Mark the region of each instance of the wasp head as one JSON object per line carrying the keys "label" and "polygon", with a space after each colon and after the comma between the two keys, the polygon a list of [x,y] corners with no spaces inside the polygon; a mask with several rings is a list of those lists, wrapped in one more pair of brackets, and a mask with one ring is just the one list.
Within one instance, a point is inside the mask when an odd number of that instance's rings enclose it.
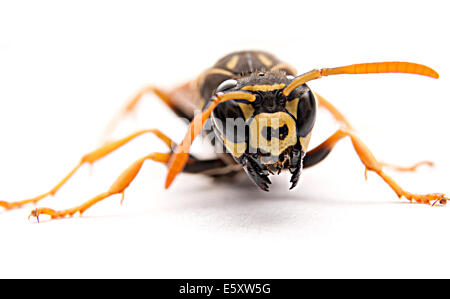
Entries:
{"label": "wasp head", "polygon": [[238,163],[242,164],[245,170],[252,180],[262,189],[268,191],[269,174],[280,173],[284,168],[292,172],[291,189],[297,185],[302,168],[302,161],[307,149],[316,115],[316,102],[313,94],[306,84],[299,86],[287,96],[283,95],[283,90],[292,80],[293,76],[287,76],[282,72],[260,72],[236,79],[230,79],[223,82],[217,87],[215,93],[219,94],[234,91],[242,91],[254,94],[257,100],[251,102],[237,99],[222,103],[215,108],[212,114],[213,126],[216,137],[223,145],[227,152],[231,154]]}

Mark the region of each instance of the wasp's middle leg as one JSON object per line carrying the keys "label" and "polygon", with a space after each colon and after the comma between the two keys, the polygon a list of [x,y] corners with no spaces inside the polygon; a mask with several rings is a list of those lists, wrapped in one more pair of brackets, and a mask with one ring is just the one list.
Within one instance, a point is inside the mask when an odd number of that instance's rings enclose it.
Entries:
{"label": "wasp's middle leg", "polygon": [[[318,101],[319,106],[328,110],[338,123],[340,123],[342,127],[346,129],[351,131],[355,131],[355,130],[350,123],[340,111],[332,104],[320,95],[314,91],[314,94]],[[381,166],[389,168],[398,171],[415,171],[418,167],[423,165],[434,166],[434,163],[430,161],[421,161],[411,166],[400,166],[389,163],[378,161]],[[325,150],[320,154],[316,154],[314,158],[311,157],[310,163],[317,159],[321,160],[325,157],[320,158],[321,154],[326,156],[329,153]]]}

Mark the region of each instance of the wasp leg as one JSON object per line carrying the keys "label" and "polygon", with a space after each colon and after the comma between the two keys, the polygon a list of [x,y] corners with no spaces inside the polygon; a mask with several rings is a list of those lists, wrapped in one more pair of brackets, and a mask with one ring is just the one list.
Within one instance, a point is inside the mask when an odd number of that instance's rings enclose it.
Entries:
{"label": "wasp leg", "polygon": [[379,175],[395,192],[399,198],[404,197],[411,201],[415,201],[419,203],[434,204],[438,202],[441,204],[445,204],[449,198],[440,193],[424,194],[425,195],[411,193],[401,188],[392,178],[382,171],[383,163],[381,163],[377,160],[369,149],[355,133],[348,129],[342,128],[337,131],[324,142],[307,153],[304,159],[304,166],[305,168],[317,163],[324,159],[331,151],[337,142],[346,136],[350,137],[354,148],[361,161],[365,165],[366,171],[372,171]]}
{"label": "wasp leg", "polygon": [[89,153],[83,156],[77,165],[55,186],[49,191],[33,198],[14,202],[10,202],[0,201],[0,206],[6,209],[11,209],[18,208],[30,203],[36,203],[48,196],[53,195],[66,183],[83,164],[92,164],[97,161],[126,144],[137,137],[146,133],[150,133],[154,134],[165,143],[171,151],[176,145],[172,140],[157,129],[148,129],[146,130],[142,130],[116,141],[108,143]]}
{"label": "wasp leg", "polygon": [[[320,95],[314,91],[314,94],[318,101],[319,106],[329,111],[335,119],[337,121],[344,127],[342,128],[347,128],[348,130],[355,131],[353,127],[341,112],[332,104]],[[406,172],[411,171],[415,171],[418,167],[423,165],[434,166],[434,163],[430,161],[422,161],[415,164],[411,166],[400,166],[380,161],[379,162],[382,166],[398,171],[402,171]],[[319,154],[316,154],[314,158],[310,157],[312,163],[314,159],[317,159]],[[321,161],[325,157],[322,157],[317,163]],[[312,166],[314,163],[308,166]]]}
{"label": "wasp leg", "polygon": [[389,163],[381,162],[380,160],[380,165],[381,163],[383,167],[389,168],[397,171],[410,172],[414,171],[419,167],[423,165],[426,165],[431,167],[435,165],[434,164],[432,161],[422,161],[415,164],[411,166],[402,166],[394,165]]}
{"label": "wasp leg", "polygon": [[[113,195],[122,194],[122,202],[124,198],[124,192],[135,178],[146,160],[151,160],[162,163],[167,165],[172,153],[158,153],[154,152],[137,160],[126,169],[115,181],[111,186],[108,191],[101,193],[80,205],[69,209],[57,211],[49,208],[37,208],[31,212],[30,217],[36,217],[39,222],[39,215],[49,215],[52,219],[57,218],[63,218],[68,216],[72,216],[77,213],[82,214],[95,204]],[[202,173],[208,175],[213,175],[228,171],[236,171],[236,169],[232,169],[220,159],[200,160],[192,156],[190,156],[183,172],[190,173]]]}
{"label": "wasp leg", "polygon": [[80,205],[69,209],[57,211],[49,208],[37,208],[31,212],[30,217],[36,217],[39,221],[39,215],[45,214],[51,216],[51,218],[60,218],[73,215],[78,212],[80,215],[92,206],[102,200],[116,194],[122,194],[122,201],[126,189],[134,179],[146,160],[151,160],[163,163],[167,163],[171,155],[170,153],[152,153],[137,160],[126,169],[116,180],[111,186],[108,191],[101,193]]}
{"label": "wasp leg", "polygon": [[337,121],[343,126],[350,129],[353,129],[350,123],[349,122],[341,112],[333,105],[320,95],[318,93],[314,92],[315,97],[317,98],[319,107],[320,107],[324,108],[330,112],[335,119]]}
{"label": "wasp leg", "polygon": [[183,109],[182,105],[183,101],[179,101],[178,98],[184,98],[184,103],[190,102],[185,98],[192,97],[193,83],[189,82],[167,92],[161,89],[152,85],[143,88],[120,109],[106,127],[102,135],[102,141],[106,140],[123,118],[134,112],[140,102],[146,94],[154,94],[172,110],[177,116],[191,120],[193,115],[189,115],[186,111],[190,111],[190,109]]}

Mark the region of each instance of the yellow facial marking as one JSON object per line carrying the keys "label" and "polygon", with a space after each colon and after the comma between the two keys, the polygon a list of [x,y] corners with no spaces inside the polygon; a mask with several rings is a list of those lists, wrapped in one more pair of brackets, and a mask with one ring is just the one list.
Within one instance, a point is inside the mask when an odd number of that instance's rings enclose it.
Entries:
{"label": "yellow facial marking", "polygon": [[310,133],[305,137],[300,137],[299,140],[303,151],[306,152],[309,145],[309,144],[311,137],[312,133]]}
{"label": "yellow facial marking", "polygon": [[253,114],[255,110],[251,104],[247,104],[241,103],[239,101],[238,105],[239,105],[241,110],[244,115],[245,120],[247,121]]}
{"label": "yellow facial marking", "polygon": [[290,113],[296,118],[297,118],[297,112],[299,100],[299,98],[295,98],[294,100],[288,101],[286,103],[286,110]]}
{"label": "yellow facial marking", "polygon": [[246,149],[247,145],[248,144],[244,141],[245,142],[235,143],[231,141],[230,141],[223,136],[221,136],[224,144],[227,149],[237,158],[238,158],[241,156],[242,156]]}
{"label": "yellow facial marking", "polygon": [[236,66],[239,60],[239,56],[238,55],[234,55],[234,57],[233,55],[227,63],[226,62],[226,67],[231,70],[233,70]]}
{"label": "yellow facial marking", "polygon": [[243,87],[242,90],[251,91],[271,91],[283,89],[285,86],[285,84],[275,84],[273,85],[252,85]]}
{"label": "yellow facial marking", "polygon": [[269,67],[273,65],[273,64],[272,60],[271,60],[264,55],[259,53],[258,58],[266,67]]}
{"label": "yellow facial marking", "polygon": [[[290,146],[297,144],[296,133],[296,124],[294,119],[288,114],[284,112],[277,112],[275,113],[263,113],[256,115],[250,124],[250,145],[254,148],[258,148],[274,156],[279,155]],[[287,135],[280,139],[276,137],[271,137],[270,140],[266,139],[263,134],[263,129],[268,128],[276,130],[285,126],[287,127]]]}

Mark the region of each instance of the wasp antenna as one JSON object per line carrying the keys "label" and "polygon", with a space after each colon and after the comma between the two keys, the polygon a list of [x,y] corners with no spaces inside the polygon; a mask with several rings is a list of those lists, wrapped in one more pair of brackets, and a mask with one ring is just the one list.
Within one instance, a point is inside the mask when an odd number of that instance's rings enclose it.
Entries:
{"label": "wasp antenna", "polygon": [[333,68],[325,68],[311,71],[295,78],[283,91],[283,95],[287,96],[296,88],[311,80],[318,79],[324,76],[346,74],[360,74],[383,73],[405,73],[421,75],[431,77],[437,79],[439,78],[439,74],[431,68],[424,65],[407,62],[376,62],[372,63],[367,63],[355,64]]}
{"label": "wasp antenna", "polygon": [[439,78],[439,74],[431,68],[424,65],[414,63],[406,62],[377,62],[373,63],[367,63],[355,64],[341,67],[333,68],[327,68],[320,70],[323,76],[343,74],[358,74],[381,73],[405,73],[422,75],[434,78]]}
{"label": "wasp antenna", "polygon": [[165,184],[165,188],[168,189],[177,175],[182,171],[188,160],[191,146],[195,138],[201,131],[212,112],[219,104],[231,100],[236,100],[240,99],[252,102],[256,100],[256,96],[251,93],[238,91],[240,92],[219,93],[211,99],[208,106],[201,113],[197,114],[191,122],[184,138],[174,151],[168,163],[168,172]]}

